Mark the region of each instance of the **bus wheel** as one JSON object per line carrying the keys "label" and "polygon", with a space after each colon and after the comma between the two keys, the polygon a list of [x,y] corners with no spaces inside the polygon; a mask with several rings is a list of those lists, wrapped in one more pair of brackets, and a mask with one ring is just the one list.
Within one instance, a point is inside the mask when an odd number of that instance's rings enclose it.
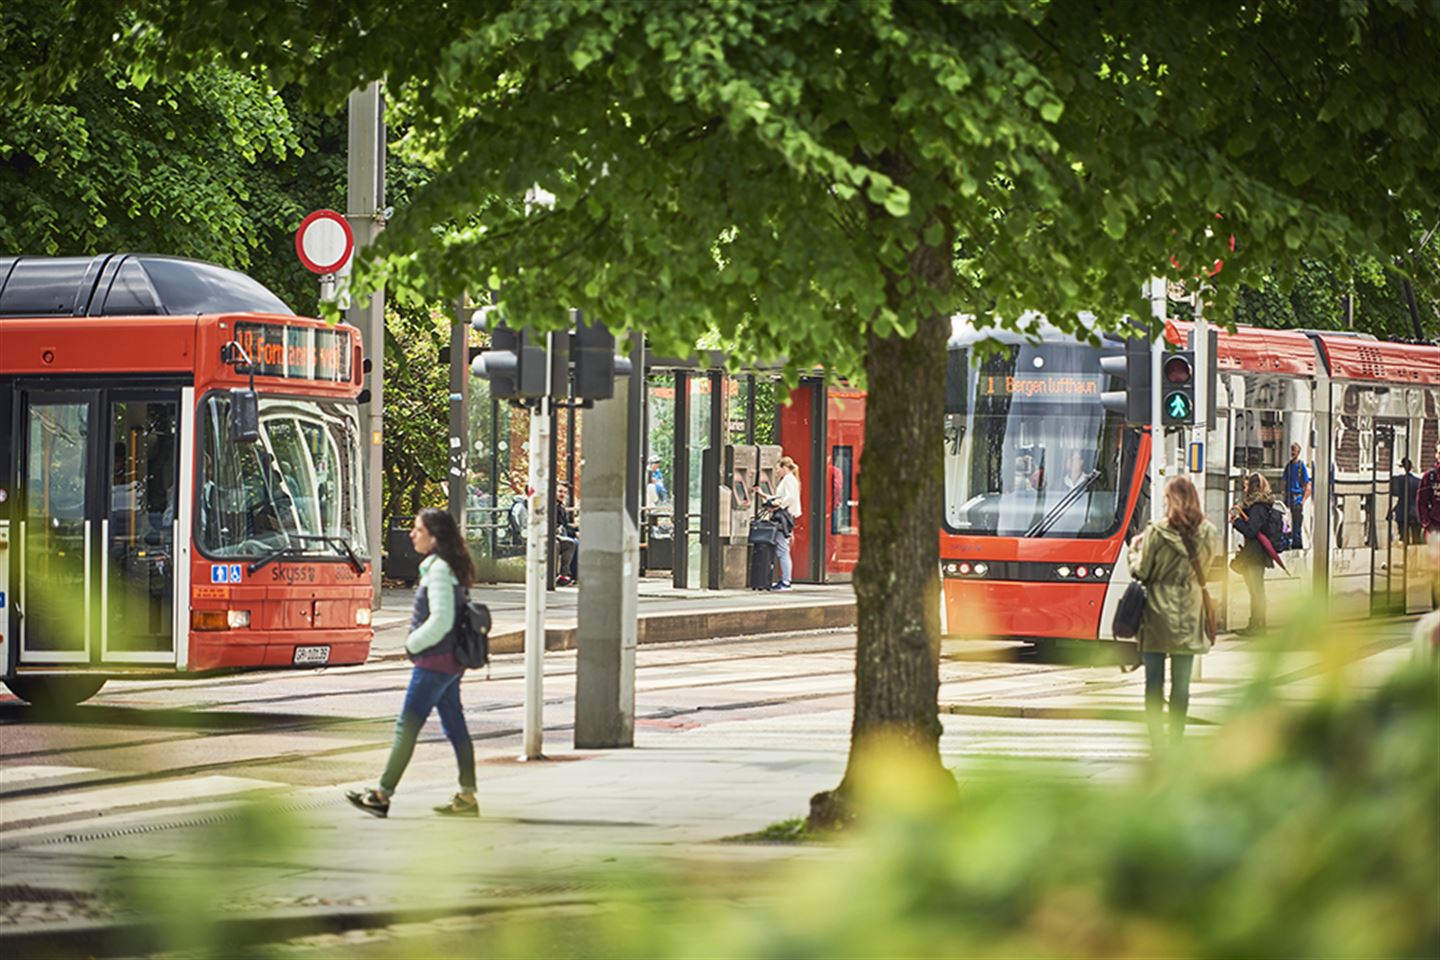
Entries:
{"label": "bus wheel", "polygon": [[61,708],[74,706],[94,696],[106,682],[104,677],[75,676],[63,677],[18,677],[5,680],[5,684],[15,696],[38,708]]}

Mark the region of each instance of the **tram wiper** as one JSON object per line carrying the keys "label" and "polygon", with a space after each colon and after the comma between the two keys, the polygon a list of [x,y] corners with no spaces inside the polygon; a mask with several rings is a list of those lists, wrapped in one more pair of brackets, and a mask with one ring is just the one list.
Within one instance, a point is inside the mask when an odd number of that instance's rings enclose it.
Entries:
{"label": "tram wiper", "polygon": [[248,566],[248,574],[252,575],[265,566],[288,556],[293,557],[299,557],[304,555],[302,551],[298,549],[293,545],[287,544],[262,557]]}
{"label": "tram wiper", "polygon": [[1039,521],[1026,532],[1025,537],[1033,537],[1044,536],[1072,504],[1078,501],[1100,475],[1100,470],[1094,469],[1085,478],[1072,489]]}
{"label": "tram wiper", "polygon": [[358,574],[362,574],[364,570],[364,565],[349,542],[344,537],[321,534],[291,534],[292,538],[304,541],[321,542],[331,547],[347,559],[353,570]]}

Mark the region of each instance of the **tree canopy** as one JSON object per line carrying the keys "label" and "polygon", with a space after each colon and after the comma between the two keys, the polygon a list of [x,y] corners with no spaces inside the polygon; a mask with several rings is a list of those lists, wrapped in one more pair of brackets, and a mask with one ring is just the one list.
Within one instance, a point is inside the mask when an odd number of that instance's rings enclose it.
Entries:
{"label": "tree canopy", "polygon": [[1081,309],[1113,326],[1140,305],[1140,281],[1156,272],[1183,280],[1226,258],[1213,306],[1225,317],[1241,283],[1294,275],[1307,257],[1326,259],[1344,274],[1357,256],[1391,265],[1413,242],[1411,213],[1440,211],[1440,0],[1316,0],[1066,3],[1043,0],[861,0],[832,3],[738,0],[659,4],[640,0],[495,0],[437,5],[419,0],[368,0],[322,8],[301,0],[70,0],[41,66],[25,74],[22,92],[42,98],[76,88],[90,63],[120,45],[134,83],[172,81],[220,66],[264,68],[274,86],[294,83],[315,104],[334,104],[369,79],[383,78],[404,134],[399,151],[432,171],[360,264],[357,280],[412,301],[499,288],[510,317],[553,328],[573,306],[613,327],[643,331],[661,352],[681,352],[712,331],[743,355],[866,377],[865,532],[855,579],[858,627],[855,740],[884,727],[926,750],[938,768],[936,571],[946,339],[957,308],[1011,326],[1029,308],[1076,332]]}
{"label": "tree canopy", "polygon": [[[1136,305],[1138,281],[1176,257],[1185,272],[1224,253],[1216,212],[1244,239],[1217,292],[1223,303],[1251,269],[1284,276],[1307,256],[1394,255],[1410,240],[1407,209],[1436,210],[1440,38],[1434,1],[1157,5],[1129,0],[1094,7],[1040,2],[792,4],[754,0],[667,5],[611,0],[434,5],[411,2],[359,2],[323,17],[296,0],[217,0],[200,8],[143,0],[73,3],[44,69],[51,86],[67,84],[121,26],[135,82],[225,64],[266,66],[275,82],[298,79],[312,100],[333,103],[366,78],[384,76],[409,133],[402,147],[436,172],[390,225],[375,253],[390,258],[370,275],[404,296],[447,294],[504,281],[506,300],[541,323],[573,304],[614,325],[645,328],[666,348],[686,346],[711,328],[753,351],[857,371],[867,332],[911,331],[917,309],[963,305],[1008,317],[1038,305],[1061,319],[1084,307],[1109,316]],[[890,306],[883,292],[917,242],[955,239],[961,289],[938,295],[899,280],[906,309]],[[524,202],[535,185],[555,196],[552,208]]]}

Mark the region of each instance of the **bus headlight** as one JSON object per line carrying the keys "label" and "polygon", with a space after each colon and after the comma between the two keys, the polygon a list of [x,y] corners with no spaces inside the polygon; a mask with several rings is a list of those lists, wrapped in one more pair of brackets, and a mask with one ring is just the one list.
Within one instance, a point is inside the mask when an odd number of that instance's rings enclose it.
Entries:
{"label": "bus headlight", "polygon": [[242,628],[246,628],[250,626],[251,615],[249,610],[232,610],[226,611],[227,625],[230,629]]}
{"label": "bus headlight", "polygon": [[356,607],[355,614],[355,622],[357,626],[370,626],[372,619],[372,610],[367,606]]}
{"label": "bus headlight", "polygon": [[984,576],[988,570],[988,565],[982,562],[977,562],[973,568],[975,575],[980,576]]}

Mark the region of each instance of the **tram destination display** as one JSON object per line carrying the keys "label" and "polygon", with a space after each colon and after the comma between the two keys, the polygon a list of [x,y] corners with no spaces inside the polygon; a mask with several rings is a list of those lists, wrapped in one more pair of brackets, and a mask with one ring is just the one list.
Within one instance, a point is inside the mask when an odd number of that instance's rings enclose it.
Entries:
{"label": "tram destination display", "polygon": [[273,323],[241,322],[235,325],[235,339],[251,359],[255,375],[286,378],[338,382],[348,381],[351,376],[350,340],[347,332],[340,329],[322,329]]}

